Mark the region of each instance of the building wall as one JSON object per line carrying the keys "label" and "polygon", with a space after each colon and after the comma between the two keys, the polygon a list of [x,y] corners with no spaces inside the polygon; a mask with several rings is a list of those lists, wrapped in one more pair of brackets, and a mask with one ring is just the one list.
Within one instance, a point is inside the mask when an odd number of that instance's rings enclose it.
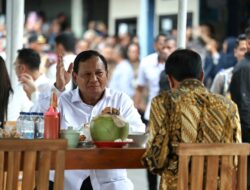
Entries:
{"label": "building wall", "polygon": [[[121,0],[110,0],[109,9],[109,34],[114,35],[115,33],[115,20],[121,18],[131,18],[136,17],[139,19],[140,14],[140,0],[125,0],[127,1]],[[137,30],[138,32],[138,28],[139,24],[137,24]],[[138,23],[139,21],[138,19]]]}
{"label": "building wall", "polygon": [[[140,1],[142,0],[110,0],[109,9],[109,33],[114,35],[115,31],[115,19],[122,18],[127,18],[138,17],[137,22],[138,20],[137,27],[137,31],[139,31],[140,13]],[[178,12],[178,0],[155,0],[155,31],[158,32],[157,29],[158,31],[159,16],[163,15],[172,14],[177,14]],[[192,12],[193,14],[193,26],[197,26],[199,22],[199,0],[188,0],[188,12]]]}
{"label": "building wall", "polygon": [[50,20],[54,19],[57,15],[58,13],[63,12],[69,17],[71,16],[71,0],[63,0],[63,4],[61,0],[25,0],[25,12],[26,14],[31,11],[39,11],[41,10],[45,12],[48,20]]}
{"label": "building wall", "polygon": [[[177,14],[178,12],[178,0],[156,0],[156,14],[157,16],[168,14]],[[199,0],[187,0],[187,12],[192,12],[193,16],[193,26],[197,26],[199,23]],[[156,19],[156,23],[158,23],[158,17]]]}

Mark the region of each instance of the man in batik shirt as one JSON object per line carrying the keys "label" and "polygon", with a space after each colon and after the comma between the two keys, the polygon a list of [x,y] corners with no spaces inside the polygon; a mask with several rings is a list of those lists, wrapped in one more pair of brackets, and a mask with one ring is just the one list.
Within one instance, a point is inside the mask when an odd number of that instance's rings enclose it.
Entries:
{"label": "man in batik shirt", "polygon": [[165,69],[171,87],[171,91],[164,92],[153,99],[151,106],[150,118],[149,123],[150,137],[146,151],[142,158],[143,163],[151,172],[161,174],[160,190],[173,190],[177,189],[178,158],[176,154],[176,149],[179,143],[241,143],[241,131],[238,112],[236,105],[230,100],[220,95],[214,94],[208,91],[203,84],[203,74],[200,55],[191,50],[183,49],[173,52],[166,62]]}

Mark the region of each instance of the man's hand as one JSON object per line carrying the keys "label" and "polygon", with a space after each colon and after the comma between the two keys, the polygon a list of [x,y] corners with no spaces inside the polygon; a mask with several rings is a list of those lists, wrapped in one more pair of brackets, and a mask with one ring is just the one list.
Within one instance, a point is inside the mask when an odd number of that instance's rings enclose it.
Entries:
{"label": "man's hand", "polygon": [[60,91],[63,91],[64,90],[66,85],[70,80],[72,75],[73,69],[73,63],[70,64],[68,70],[66,71],[64,67],[63,60],[62,56],[60,55],[58,55],[58,61],[56,69],[56,85],[55,83],[56,88]]}
{"label": "man's hand", "polygon": [[29,74],[25,73],[23,74],[22,74],[20,78],[20,82],[23,84],[23,88],[27,95],[30,100],[31,100],[31,96],[33,92],[37,91],[37,88],[32,77]]}

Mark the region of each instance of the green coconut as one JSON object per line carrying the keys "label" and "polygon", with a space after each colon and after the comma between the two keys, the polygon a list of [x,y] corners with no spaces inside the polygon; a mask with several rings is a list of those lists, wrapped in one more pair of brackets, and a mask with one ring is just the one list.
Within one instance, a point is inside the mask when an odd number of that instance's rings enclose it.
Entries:
{"label": "green coconut", "polygon": [[124,119],[117,115],[106,114],[102,114],[92,119],[91,123],[90,124],[90,130],[92,138],[95,141],[113,141],[117,139],[121,139],[124,140],[128,137],[129,125],[128,123],[124,121]]}

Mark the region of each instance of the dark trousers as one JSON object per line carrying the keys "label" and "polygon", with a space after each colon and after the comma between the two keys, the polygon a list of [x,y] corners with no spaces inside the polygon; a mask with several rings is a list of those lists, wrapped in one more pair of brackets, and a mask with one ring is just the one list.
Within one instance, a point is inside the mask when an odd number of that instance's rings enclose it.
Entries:
{"label": "dark trousers", "polygon": [[153,174],[148,170],[147,171],[148,186],[148,189],[151,190],[157,190],[157,175]]}
{"label": "dark trousers", "polygon": [[[249,143],[250,143],[250,129],[249,127],[245,127],[245,126],[241,124],[242,134],[242,142]],[[248,160],[247,171],[247,189],[250,190],[250,156],[248,156]]]}
{"label": "dark trousers", "polygon": [[[149,170],[147,170],[147,174],[148,188],[150,190],[157,190],[157,175],[152,174]],[[143,119],[143,123],[148,127],[148,120]],[[140,113],[142,117],[143,118],[144,113]]]}
{"label": "dark trousers", "polygon": [[[80,190],[93,190],[91,182],[90,177],[87,177],[83,182],[81,186]],[[53,182],[51,181],[49,181],[49,190],[53,190]]]}

